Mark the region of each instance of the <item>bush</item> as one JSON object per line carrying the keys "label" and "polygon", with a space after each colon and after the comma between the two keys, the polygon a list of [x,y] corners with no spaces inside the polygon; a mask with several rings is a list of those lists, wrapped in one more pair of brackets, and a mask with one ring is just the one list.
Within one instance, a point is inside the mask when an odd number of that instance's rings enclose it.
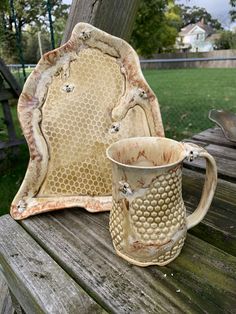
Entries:
{"label": "bush", "polygon": [[215,46],[217,50],[226,49],[236,49],[236,33],[234,33],[230,31],[222,31],[221,34],[220,38],[215,41]]}

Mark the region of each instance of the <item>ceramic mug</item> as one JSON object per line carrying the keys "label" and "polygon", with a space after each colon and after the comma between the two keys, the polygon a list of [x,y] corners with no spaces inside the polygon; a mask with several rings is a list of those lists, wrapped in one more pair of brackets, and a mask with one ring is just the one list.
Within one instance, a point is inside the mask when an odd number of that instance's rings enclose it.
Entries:
{"label": "ceramic mug", "polygon": [[[186,236],[187,230],[200,222],[206,214],[212,200],[215,191],[217,180],[217,168],[213,157],[202,148],[194,144],[178,142],[167,138],[149,137],[137,137],[124,139],[114,143],[106,149],[107,156],[112,163],[112,193],[113,203],[110,215],[110,231],[114,247],[118,255],[137,266],[160,265],[166,265],[178,256],[183,246]],[[196,210],[190,215],[186,217],[186,209],[182,197],[182,162],[186,157],[191,161],[198,156],[206,158],[206,178],[200,202]]]}

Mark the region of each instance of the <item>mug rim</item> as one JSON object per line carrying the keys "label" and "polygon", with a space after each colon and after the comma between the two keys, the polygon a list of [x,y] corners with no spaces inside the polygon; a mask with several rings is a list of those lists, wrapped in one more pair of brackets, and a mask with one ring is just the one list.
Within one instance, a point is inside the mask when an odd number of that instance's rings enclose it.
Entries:
{"label": "mug rim", "polygon": [[[144,137],[136,137],[124,138],[117,141],[111,144],[106,150],[106,157],[111,161],[123,167],[137,169],[146,169],[151,170],[156,169],[160,169],[177,165],[181,163],[186,157],[186,151],[182,142],[179,142],[175,140],[164,137],[152,136],[146,136]],[[165,165],[153,166],[141,166],[123,163],[116,160],[109,155],[110,150],[115,146],[120,143],[125,142],[131,142],[134,140],[139,140],[137,139],[141,139],[156,140],[154,139],[169,141],[169,142],[173,142],[179,146],[183,151],[183,157],[176,161],[171,163],[163,164]]]}

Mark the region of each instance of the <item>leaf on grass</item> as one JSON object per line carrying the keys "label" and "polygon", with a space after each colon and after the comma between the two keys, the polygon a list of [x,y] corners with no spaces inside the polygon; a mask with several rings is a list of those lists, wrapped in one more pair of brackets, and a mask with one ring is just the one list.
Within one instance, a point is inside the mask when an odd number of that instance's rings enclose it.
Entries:
{"label": "leaf on grass", "polygon": [[181,121],[185,119],[186,117],[187,119],[188,113],[185,113],[181,115],[180,119]]}

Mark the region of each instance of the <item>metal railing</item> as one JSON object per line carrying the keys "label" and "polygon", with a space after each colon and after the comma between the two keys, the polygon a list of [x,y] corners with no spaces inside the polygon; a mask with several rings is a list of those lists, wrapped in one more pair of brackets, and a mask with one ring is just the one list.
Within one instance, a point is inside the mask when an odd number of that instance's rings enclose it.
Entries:
{"label": "metal railing", "polygon": [[[22,65],[20,64],[9,64],[7,65],[8,67],[19,68],[20,67],[21,69]],[[36,66],[36,64],[25,64],[26,69],[27,68],[31,68]]]}

